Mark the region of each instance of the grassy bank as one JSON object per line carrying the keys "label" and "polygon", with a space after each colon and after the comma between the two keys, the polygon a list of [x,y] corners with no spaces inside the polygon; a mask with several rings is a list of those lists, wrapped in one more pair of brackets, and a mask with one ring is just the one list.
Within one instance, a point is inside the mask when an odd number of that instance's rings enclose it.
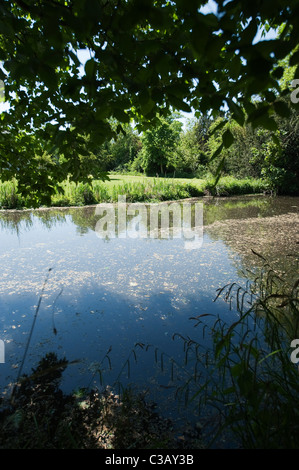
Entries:
{"label": "grassy bank", "polygon": [[[118,195],[126,195],[127,202],[155,202],[171,200],[175,200],[206,195],[225,196],[251,194],[257,194],[262,192],[267,189],[267,183],[261,180],[247,179],[238,179],[231,177],[222,177],[215,187],[211,179],[184,179],[174,178],[170,179],[164,178],[154,178],[138,176],[116,175],[112,175],[109,181],[100,181],[94,180],[91,185],[69,181],[64,181],[61,185],[63,191],[57,189],[51,200],[51,206],[81,206],[106,202],[118,202]],[[18,192],[17,180],[7,182],[0,182],[0,207],[3,209],[18,209],[30,207],[30,202],[20,194]]]}

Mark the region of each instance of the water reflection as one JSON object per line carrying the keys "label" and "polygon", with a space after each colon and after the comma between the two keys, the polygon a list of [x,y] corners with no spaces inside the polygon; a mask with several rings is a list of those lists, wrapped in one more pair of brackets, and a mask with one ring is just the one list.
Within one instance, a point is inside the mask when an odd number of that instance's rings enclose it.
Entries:
{"label": "water reflection", "polygon": [[[105,383],[113,383],[120,375],[122,380],[141,384],[145,388],[158,391],[162,386],[164,395],[173,385],[167,357],[175,358],[178,363],[184,363],[184,351],[172,337],[176,333],[192,337],[196,333],[190,317],[205,313],[211,313],[232,319],[238,312],[229,309],[223,301],[213,302],[218,288],[233,281],[244,283],[243,270],[257,264],[252,248],[280,261],[280,268],[298,253],[298,198],[249,198],[205,199],[203,215],[204,227],[203,244],[199,250],[186,250],[183,238],[113,238],[106,240],[96,237],[95,228],[99,219],[95,207],[5,212],[0,212],[0,259],[1,267],[0,290],[0,339],[5,341],[6,363],[0,365],[0,383],[2,387],[16,378],[44,280],[49,268],[53,268],[45,289],[24,372],[28,372],[46,352],[54,350],[69,360],[80,359],[79,365],[70,367],[64,375],[64,387],[68,390],[100,380],[96,369],[102,367]],[[147,351],[138,349],[138,361],[132,353],[136,343],[152,346]],[[186,379],[184,368],[176,371],[181,381]],[[109,362],[103,359],[110,348],[111,371]],[[128,379],[128,357],[132,360],[130,375]],[[161,353],[164,357],[163,372],[161,368]]]}
{"label": "water reflection", "polygon": [[[239,196],[241,197],[219,198],[206,197],[198,200],[204,202],[204,224],[209,225],[223,220],[272,217],[287,214],[298,214],[299,208],[299,202],[298,197],[279,197],[249,196]],[[33,224],[35,219],[39,219],[44,226],[50,229],[57,224],[66,222],[68,218],[84,233],[89,229],[93,230],[98,220],[98,216],[95,212],[95,206],[87,206],[89,207],[71,208],[60,208],[40,209],[33,211],[28,210],[20,211],[16,210],[6,211],[0,211],[0,226],[2,230],[8,230],[12,233],[19,233],[21,222],[23,229],[29,229]]]}

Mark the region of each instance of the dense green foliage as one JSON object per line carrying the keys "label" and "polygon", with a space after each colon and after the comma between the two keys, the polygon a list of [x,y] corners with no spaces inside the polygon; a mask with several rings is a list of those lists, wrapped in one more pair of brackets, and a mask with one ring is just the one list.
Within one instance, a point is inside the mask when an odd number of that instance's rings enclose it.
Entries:
{"label": "dense green foliage", "polygon": [[[124,133],[98,146],[94,153],[87,156],[80,156],[81,166],[87,168],[96,166],[110,172],[139,174],[145,176],[201,178],[206,182],[197,181],[194,188],[194,179],[188,190],[178,182],[165,184],[160,181],[158,190],[157,183],[125,185],[119,190],[123,195],[126,190],[128,199],[138,201],[165,200],[168,194],[170,199],[198,196],[205,194],[222,195],[245,194],[269,191],[279,194],[299,195],[299,126],[298,111],[292,109],[290,118],[283,118],[275,113],[274,117],[277,127],[274,135],[275,141],[271,137],[271,131],[263,128],[254,129],[249,125],[240,126],[233,119],[221,117],[214,119],[208,116],[190,119],[183,130],[180,114],[173,114],[166,118],[161,117],[155,126],[138,135],[131,125],[126,125]],[[117,189],[112,193],[100,180],[74,182],[70,174],[58,184],[50,183],[54,186],[50,198],[44,201],[37,184],[30,188],[24,173],[17,179],[5,182],[5,173],[0,186],[0,206],[4,208],[16,208],[38,206],[45,202],[49,205],[58,205],[63,206],[93,204],[105,201],[117,201]],[[45,178],[51,178],[47,168],[54,165],[46,151],[41,158],[35,158],[45,173]],[[221,144],[224,134],[229,130],[234,138],[232,145],[218,154],[217,150]],[[116,128],[118,124],[115,120],[112,125]],[[217,182],[221,170],[222,179]],[[35,137],[31,135],[30,140],[34,141]]]}
{"label": "dense green foliage", "polygon": [[[188,189],[182,182],[169,183],[155,182],[126,184],[121,188],[115,188],[113,192],[108,190],[108,186],[95,179],[91,183],[83,182],[75,183],[70,176],[59,184],[53,184],[53,192],[46,204],[59,206],[94,204],[104,201],[117,201],[118,191],[123,194],[126,190],[128,199],[138,201],[164,200],[195,196],[206,194],[221,195],[247,194],[269,191],[279,194],[299,195],[299,126],[298,111],[292,110],[290,118],[282,118],[275,114],[277,129],[274,142],[268,130],[261,128],[253,129],[250,125],[240,126],[231,119],[226,120],[222,117],[213,120],[208,117],[190,119],[184,130],[179,116],[175,114],[167,118],[161,118],[155,127],[147,130],[142,134],[137,134],[131,125],[126,125],[126,132],[100,145],[95,153],[87,157],[81,157],[82,165],[98,165],[108,171],[129,173],[147,176],[201,178],[195,184],[194,178]],[[42,201],[38,186],[31,188],[28,194],[23,190],[29,186],[24,177],[6,182],[2,181],[0,188],[0,206],[6,208],[41,206]],[[217,156],[217,151],[224,135],[228,128],[234,137],[232,145]],[[40,161],[46,173],[50,159],[48,155],[44,154]],[[220,170],[222,175],[220,181],[215,181]]]}
{"label": "dense green foliage", "polygon": [[[212,156],[220,144],[223,134],[228,128],[233,135],[234,140],[231,146],[214,159],[210,166],[213,173],[217,174],[217,171],[220,167],[223,173],[235,175],[237,177],[244,177],[265,178],[268,182],[270,189],[279,194],[299,194],[299,175],[298,171],[299,165],[298,147],[299,143],[299,135],[298,130],[299,120],[298,112],[292,110],[289,118],[283,118],[276,114],[273,116],[277,126],[275,133],[271,135],[271,131],[261,128],[254,129],[250,126],[240,126],[230,119],[221,130],[214,132],[208,142],[210,153]],[[212,125],[212,129],[216,128],[226,122],[222,118],[218,118]]]}
{"label": "dense green foliage", "polygon": [[[264,179],[268,189],[279,194],[299,194],[298,157],[299,135],[298,131],[299,127],[298,111],[291,110],[290,118],[282,118],[278,114],[273,115],[278,128],[271,137],[271,131],[259,127],[254,129],[249,125],[240,126],[233,119],[220,117],[213,119],[207,116],[189,120],[185,129],[181,129],[181,122],[176,115],[160,119],[156,126],[139,135],[129,126],[126,134],[103,144],[99,151],[99,159],[106,162],[106,167],[111,170],[137,173],[149,176],[196,177],[208,179],[219,176],[221,171],[222,176],[233,176],[237,178],[247,178]],[[217,150],[221,144],[224,134],[228,131],[235,137],[230,147],[217,154]]]}
{"label": "dense green foliage", "polygon": [[[288,110],[281,98],[288,91],[281,88],[280,79],[285,71],[281,65],[286,58],[290,58],[290,65],[295,68],[293,77],[297,78],[299,9],[297,0],[264,2],[257,0],[245,2],[216,0],[217,11],[206,14],[206,1],[197,0],[51,0],[45,3],[32,0],[3,0],[0,9],[0,78],[4,83],[6,100],[10,110],[1,114],[0,151],[0,169],[2,181],[17,177],[21,192],[37,204],[39,199],[48,204],[55,189],[55,185],[69,177],[75,181],[87,182],[94,178],[104,177],[107,165],[95,157],[101,145],[121,132],[124,125],[134,120],[139,130],[148,128],[167,116],[171,109],[186,111],[195,110],[197,117],[226,108],[234,120],[240,125],[247,123],[256,127],[260,126],[272,132],[278,130],[272,111],[287,117]],[[279,38],[256,41],[257,34],[279,28]],[[232,132],[227,128],[216,154],[232,144]],[[121,165],[126,164],[127,152],[122,157]],[[81,60],[80,52],[85,51],[85,58]]]}
{"label": "dense green foliage", "polygon": [[176,166],[176,154],[175,150],[179,140],[180,130],[181,124],[172,118],[160,118],[156,126],[145,131],[142,138],[142,149],[132,166],[133,169],[144,171],[147,175],[158,173],[162,175],[168,170],[174,169]]}

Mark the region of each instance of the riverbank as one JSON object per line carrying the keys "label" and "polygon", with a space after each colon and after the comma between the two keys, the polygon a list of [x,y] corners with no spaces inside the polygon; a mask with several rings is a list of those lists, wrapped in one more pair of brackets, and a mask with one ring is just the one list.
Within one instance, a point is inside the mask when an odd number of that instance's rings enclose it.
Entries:
{"label": "riverbank", "polygon": [[[149,178],[134,176],[128,177],[124,175],[112,175],[109,181],[104,181],[94,180],[90,185],[85,183],[76,183],[68,180],[61,183],[61,189],[56,189],[51,198],[51,201],[48,207],[81,207],[106,202],[117,202],[119,195],[126,195],[126,202],[159,202],[186,199],[208,195],[215,196],[228,196],[254,194],[260,194],[266,191],[268,187],[266,182],[262,180],[246,179],[238,179],[231,177],[222,177],[215,186],[210,178],[205,180],[193,179],[189,180],[183,179]],[[28,198],[24,198],[18,191],[18,186],[16,180],[7,182],[0,182],[0,209],[28,209],[32,208],[32,203]],[[41,205],[37,205],[37,207],[46,207]]]}

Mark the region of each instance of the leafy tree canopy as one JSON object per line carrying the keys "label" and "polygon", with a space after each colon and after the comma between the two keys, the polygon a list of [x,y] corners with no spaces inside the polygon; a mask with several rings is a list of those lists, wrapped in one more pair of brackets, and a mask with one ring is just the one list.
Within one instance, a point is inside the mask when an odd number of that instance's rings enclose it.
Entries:
{"label": "leafy tree canopy", "polygon": [[[69,174],[75,180],[87,180],[89,175],[100,176],[99,166],[83,165],[84,157],[95,153],[99,144],[114,136],[115,132],[111,125],[111,118],[125,124],[133,120],[144,129],[155,123],[158,115],[166,116],[171,108],[188,112],[193,107],[198,114],[217,111],[224,105],[240,125],[246,121],[276,131],[275,121],[271,115],[274,111],[286,115],[288,109],[278,97],[281,93],[279,82],[284,70],[279,64],[289,55],[291,67],[299,63],[298,41],[299,19],[299,4],[297,0],[256,0],[238,1],[216,0],[217,13],[204,14],[201,7],[208,2],[197,0],[48,0],[44,2],[33,0],[2,0],[0,7],[0,78],[5,84],[5,98],[10,106],[9,112],[3,112],[1,116],[0,149],[0,169],[2,179],[15,176],[22,181],[22,192],[41,192],[47,197],[53,190],[53,186]],[[280,38],[254,42],[258,31],[279,27]],[[89,50],[89,58],[83,66],[78,58],[79,50]],[[224,134],[223,147],[231,145],[232,137],[229,130]],[[251,99],[258,95],[262,98],[255,105]],[[51,157],[40,160],[44,152]],[[298,70],[294,73],[294,79],[299,76]],[[116,130],[121,132],[121,123]]]}

